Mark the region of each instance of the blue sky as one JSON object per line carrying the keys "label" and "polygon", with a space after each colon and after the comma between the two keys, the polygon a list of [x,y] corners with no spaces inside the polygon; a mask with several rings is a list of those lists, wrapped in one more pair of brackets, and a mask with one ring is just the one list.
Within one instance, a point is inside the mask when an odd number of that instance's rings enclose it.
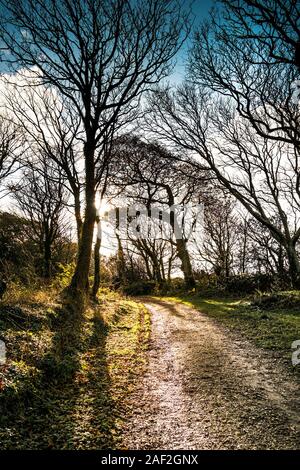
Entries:
{"label": "blue sky", "polygon": [[[208,17],[210,8],[214,5],[214,0],[183,0],[183,4],[188,7],[192,2],[192,9],[194,17],[194,29],[196,29],[199,24]],[[192,34],[191,36],[186,42],[177,56],[176,65],[172,74],[168,77],[168,81],[177,84],[181,82],[184,78],[185,74],[185,68],[188,50],[191,44]],[[5,206],[7,201],[7,197],[1,200],[1,207]]]}
{"label": "blue sky", "polygon": [[[194,29],[197,29],[197,26],[204,20],[209,17],[209,12],[215,2],[214,0],[184,0],[184,4],[188,7],[193,2],[192,8],[194,19]],[[186,42],[179,53],[178,53],[176,66],[169,80],[174,83],[180,83],[184,78],[185,72],[185,68],[187,57],[188,50],[191,44],[193,33],[192,33],[190,38]]]}
{"label": "blue sky", "polygon": [[[193,10],[194,14],[198,16],[203,18],[204,17],[208,14],[209,10],[212,6],[214,2],[213,0],[194,0],[193,5]],[[189,0],[184,0],[185,5],[188,5],[192,2]]]}
{"label": "blue sky", "polygon": [[[215,2],[214,0],[182,0],[182,4],[187,8],[192,7],[192,12],[194,20],[194,29],[197,29],[197,25],[198,25],[205,19],[209,17],[209,11]],[[176,83],[182,80],[184,76],[184,69],[187,56],[187,52],[191,43],[192,33],[191,36],[186,42],[178,54],[177,59],[177,64],[173,74],[172,75],[172,82],[175,78]],[[6,67],[0,60],[0,70],[5,73]]]}

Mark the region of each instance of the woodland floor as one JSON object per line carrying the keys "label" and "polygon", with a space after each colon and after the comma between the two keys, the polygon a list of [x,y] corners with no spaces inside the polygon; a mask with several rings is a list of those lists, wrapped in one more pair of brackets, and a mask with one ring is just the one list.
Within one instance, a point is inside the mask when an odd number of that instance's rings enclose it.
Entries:
{"label": "woodland floor", "polygon": [[236,332],[205,314],[188,306],[168,300],[151,298],[142,300],[152,316],[152,329],[147,371],[142,381],[130,397],[133,404],[131,417],[127,422],[122,447],[132,449],[300,449],[299,401],[299,378],[275,352],[258,348]]}
{"label": "woodland floor", "polygon": [[300,338],[298,297],[287,309],[287,302],[291,302],[291,295],[279,299],[285,307],[278,311],[278,298],[275,303],[276,307],[265,309],[247,306],[243,300],[199,297],[129,299],[107,290],[101,291],[98,304],[91,306],[83,316],[74,316],[73,310],[53,293],[42,290],[13,295],[0,302],[0,339],[4,340],[7,347],[7,363],[0,367],[0,449],[240,449],[300,449],[299,398],[300,373],[298,369],[291,366],[291,341]]}
{"label": "woodland floor", "polygon": [[130,412],[130,406],[136,406],[127,399],[143,375],[150,328],[149,314],[141,304],[112,292],[101,293],[99,303],[87,309],[83,315],[78,315],[56,296],[42,291],[25,292],[25,297],[13,299],[11,295],[6,301],[0,302],[0,339],[4,340],[7,347],[7,362],[0,367],[0,450],[44,449],[67,450],[116,449],[120,447],[123,423]]}

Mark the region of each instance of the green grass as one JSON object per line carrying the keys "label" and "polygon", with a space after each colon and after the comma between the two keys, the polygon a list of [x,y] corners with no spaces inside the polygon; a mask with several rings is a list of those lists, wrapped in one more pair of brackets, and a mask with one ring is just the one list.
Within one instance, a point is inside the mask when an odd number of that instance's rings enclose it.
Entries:
{"label": "green grass", "polygon": [[12,301],[0,301],[0,337],[7,344],[7,363],[0,367],[0,449],[114,449],[121,445],[122,427],[131,411],[130,395],[145,368],[146,356],[150,332],[150,317],[143,305],[106,290],[99,295],[99,305],[93,304],[81,315],[58,300],[55,292],[30,292],[29,296],[15,294]]}
{"label": "green grass", "polygon": [[252,341],[261,348],[282,352],[284,357],[290,360],[291,352],[291,345],[294,340],[300,339],[300,291],[286,292],[276,296],[270,296],[270,300],[265,298],[268,296],[262,296],[262,302],[257,299],[254,301],[248,298],[242,298],[194,294],[167,298],[170,300],[183,303],[199,310],[218,321]]}

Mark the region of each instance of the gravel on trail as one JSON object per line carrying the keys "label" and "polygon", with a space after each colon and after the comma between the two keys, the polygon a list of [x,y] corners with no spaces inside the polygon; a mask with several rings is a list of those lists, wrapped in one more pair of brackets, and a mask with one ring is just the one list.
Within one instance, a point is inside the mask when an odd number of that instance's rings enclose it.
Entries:
{"label": "gravel on trail", "polygon": [[178,449],[196,450],[207,449],[300,449],[299,398],[299,382],[292,374],[284,363],[270,351],[261,350],[206,315],[182,304],[150,298],[142,301],[151,313],[152,331],[147,370],[143,379],[131,397],[134,410],[125,428],[122,447],[129,449]]}

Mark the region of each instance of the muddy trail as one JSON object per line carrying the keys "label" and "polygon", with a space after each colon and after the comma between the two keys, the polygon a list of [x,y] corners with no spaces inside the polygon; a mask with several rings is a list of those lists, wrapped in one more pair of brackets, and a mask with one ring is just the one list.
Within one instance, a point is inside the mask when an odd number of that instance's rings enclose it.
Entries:
{"label": "muddy trail", "polygon": [[200,312],[181,304],[149,298],[143,301],[151,313],[152,321],[151,345],[148,355],[148,367],[143,380],[132,396],[134,411],[125,429],[123,448],[138,449],[300,449],[299,407],[300,403],[299,383],[272,352],[259,349]]}

